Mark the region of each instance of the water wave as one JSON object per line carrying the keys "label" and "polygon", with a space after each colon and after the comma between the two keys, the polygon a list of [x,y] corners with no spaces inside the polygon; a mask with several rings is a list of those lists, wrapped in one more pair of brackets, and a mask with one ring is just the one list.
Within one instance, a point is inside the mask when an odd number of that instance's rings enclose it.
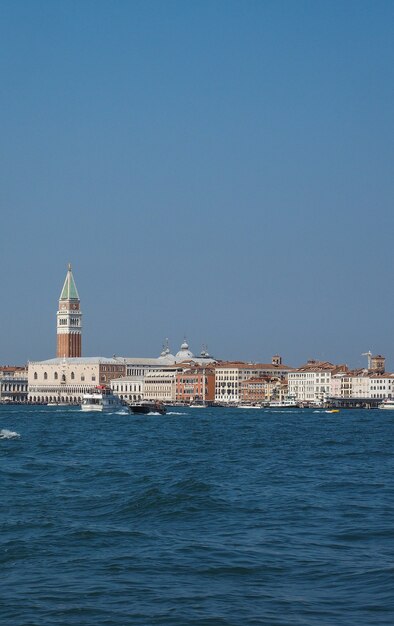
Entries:
{"label": "water wave", "polygon": [[20,438],[20,434],[16,432],[8,430],[9,429],[1,429],[0,432],[0,439],[11,439]]}

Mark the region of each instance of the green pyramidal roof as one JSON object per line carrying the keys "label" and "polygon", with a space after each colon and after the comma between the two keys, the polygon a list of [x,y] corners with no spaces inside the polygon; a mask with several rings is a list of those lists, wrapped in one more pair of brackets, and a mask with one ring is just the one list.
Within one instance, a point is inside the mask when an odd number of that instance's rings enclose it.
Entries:
{"label": "green pyramidal roof", "polygon": [[60,296],[60,300],[79,300],[79,295],[75,283],[71,268],[71,265],[68,265],[68,270],[62,291]]}

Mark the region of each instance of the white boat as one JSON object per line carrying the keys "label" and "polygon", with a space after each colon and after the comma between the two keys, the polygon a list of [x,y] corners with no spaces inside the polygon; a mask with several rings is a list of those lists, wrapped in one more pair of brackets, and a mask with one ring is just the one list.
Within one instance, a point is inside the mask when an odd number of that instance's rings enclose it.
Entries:
{"label": "white boat", "polygon": [[289,396],[281,400],[273,400],[268,404],[269,408],[277,408],[281,409],[286,408],[298,408],[298,404],[295,398]]}
{"label": "white boat", "polygon": [[207,408],[208,406],[204,401],[200,401],[196,399],[197,400],[193,401],[189,406],[188,404],[188,408]]}
{"label": "white boat", "polygon": [[394,399],[385,399],[382,403],[378,405],[379,410],[380,409],[389,410],[394,410]]}
{"label": "white boat", "polygon": [[111,412],[115,410],[125,409],[125,406],[119,398],[113,394],[112,390],[105,386],[98,386],[90,392],[84,394],[82,399],[81,410],[86,412],[91,411]]}
{"label": "white boat", "polygon": [[241,409],[259,409],[263,408],[259,405],[247,404],[240,404],[236,406],[238,407],[236,408]]}

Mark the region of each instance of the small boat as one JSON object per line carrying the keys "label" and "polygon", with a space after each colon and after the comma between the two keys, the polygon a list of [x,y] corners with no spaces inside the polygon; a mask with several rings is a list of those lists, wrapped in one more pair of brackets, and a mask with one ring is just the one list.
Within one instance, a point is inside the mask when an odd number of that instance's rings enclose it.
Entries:
{"label": "small boat", "polygon": [[190,408],[206,408],[209,406],[203,401],[196,400],[189,405],[187,405],[189,409]]}
{"label": "small boat", "polygon": [[96,387],[90,392],[84,394],[82,399],[81,410],[85,412],[95,411],[110,412],[117,410],[124,409],[124,405],[118,396],[114,395],[111,389],[104,385],[101,385]]}
{"label": "small boat", "polygon": [[152,401],[154,402],[146,401],[141,401],[143,402],[128,405],[131,413],[136,414],[141,414],[158,413],[162,415],[166,414],[166,409],[163,403],[159,401]]}
{"label": "small boat", "polygon": [[338,409],[327,409],[329,410],[325,410],[325,413],[333,414],[338,413],[341,411]]}
{"label": "small boat", "polygon": [[379,410],[380,409],[387,410],[394,410],[394,399],[385,399],[382,403],[378,405]]}

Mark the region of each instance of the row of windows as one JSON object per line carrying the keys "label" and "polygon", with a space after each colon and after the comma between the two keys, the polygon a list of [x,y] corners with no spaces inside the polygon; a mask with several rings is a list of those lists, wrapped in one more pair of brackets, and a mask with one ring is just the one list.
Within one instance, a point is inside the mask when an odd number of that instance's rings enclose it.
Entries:
{"label": "row of windows", "polygon": [[[61,382],[66,382],[66,375],[62,373],[61,378],[60,377]],[[44,380],[48,380],[48,373],[46,372],[45,371],[43,376]],[[75,373],[71,372],[70,377],[71,381],[75,379]],[[58,380],[59,376],[57,372],[54,372],[54,380]],[[96,381],[96,377],[94,374],[90,377],[92,382]],[[38,380],[38,376],[37,372],[34,372],[34,380]],[[81,376],[81,381],[84,382],[85,380],[85,376],[83,373]]]}
{"label": "row of windows", "polygon": [[141,391],[141,385],[135,385],[129,384],[131,385],[124,384],[126,385],[121,385],[117,384],[119,385],[114,385],[113,388],[114,390],[123,392],[123,391],[127,392],[128,391],[132,392],[132,391],[136,392],[137,391]]}
{"label": "row of windows", "polygon": [[61,318],[59,321],[59,325],[66,326],[67,326],[69,320],[70,325],[75,326],[79,326],[80,324],[80,319],[76,318],[70,318],[68,321],[68,318]]}

